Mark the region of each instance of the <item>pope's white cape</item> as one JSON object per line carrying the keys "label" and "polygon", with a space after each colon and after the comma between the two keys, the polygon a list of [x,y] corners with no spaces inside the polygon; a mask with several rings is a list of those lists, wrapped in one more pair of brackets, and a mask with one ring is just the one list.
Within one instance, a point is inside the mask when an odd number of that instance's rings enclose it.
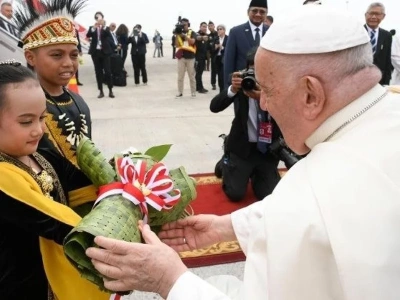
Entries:
{"label": "pope's white cape", "polygon": [[[398,300],[400,293],[400,175],[398,168],[400,164],[400,96],[390,95],[345,128],[329,142],[321,143],[314,147],[311,154],[293,167],[281,181],[272,195],[260,202],[232,214],[233,225],[241,246],[247,257],[243,286],[240,295],[237,290],[240,284],[235,282],[232,296],[231,281],[226,279],[224,294],[188,272],[179,280],[170,293],[168,300],[188,299],[209,300],[219,299],[316,300],[341,299],[362,300]],[[383,89],[376,87],[372,90],[380,96]],[[219,282],[218,287],[224,286]]]}

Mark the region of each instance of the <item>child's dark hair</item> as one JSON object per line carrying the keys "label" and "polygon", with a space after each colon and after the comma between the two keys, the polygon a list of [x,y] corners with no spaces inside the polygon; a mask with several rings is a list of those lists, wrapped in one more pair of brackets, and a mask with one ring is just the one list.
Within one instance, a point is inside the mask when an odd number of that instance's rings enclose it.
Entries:
{"label": "child's dark hair", "polygon": [[7,61],[0,61],[0,109],[2,109],[4,105],[5,92],[7,85],[11,84],[15,84],[22,83],[28,80],[28,79],[37,80],[36,75],[29,69],[18,62],[13,60]]}

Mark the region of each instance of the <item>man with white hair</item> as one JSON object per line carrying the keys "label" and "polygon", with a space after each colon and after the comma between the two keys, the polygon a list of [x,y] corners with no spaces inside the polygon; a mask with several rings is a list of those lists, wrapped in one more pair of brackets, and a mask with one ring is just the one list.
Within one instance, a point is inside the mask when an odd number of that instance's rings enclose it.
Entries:
{"label": "man with white hair", "polygon": [[380,84],[387,85],[389,84],[391,78],[392,68],[391,59],[392,37],[391,33],[379,27],[381,22],[383,21],[386,15],[385,6],[379,2],[375,2],[370,4],[365,14],[366,25],[364,25],[370,37],[370,41],[373,53],[374,60],[374,64],[381,70],[382,76]]}
{"label": "man with white hair", "polygon": [[[206,215],[194,216],[165,225],[158,238],[145,224],[138,225],[147,244],[135,244],[98,237],[94,240],[99,247],[86,250],[97,269],[108,278],[104,283],[108,289],[122,291],[134,289],[156,292],[168,300],[192,299],[203,300],[223,299],[314,300],[398,300],[400,293],[400,174],[397,169],[400,164],[400,95],[391,94],[379,84],[381,74],[373,62],[369,36],[355,17],[322,6],[312,5],[299,8],[276,21],[262,40],[256,58],[256,77],[261,87],[261,107],[269,112],[277,122],[289,147],[299,154],[310,153],[285,175],[272,194],[263,200],[229,215],[221,216]],[[220,241],[228,241],[238,239],[246,257],[243,283],[231,276],[218,276],[205,281],[191,273],[167,244],[177,251],[186,251],[204,247]]]}

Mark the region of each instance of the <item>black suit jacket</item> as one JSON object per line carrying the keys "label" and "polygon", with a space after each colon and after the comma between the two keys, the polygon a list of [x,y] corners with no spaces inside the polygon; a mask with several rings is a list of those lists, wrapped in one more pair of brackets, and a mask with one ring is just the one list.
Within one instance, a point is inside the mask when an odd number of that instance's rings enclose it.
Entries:
{"label": "black suit jacket", "polygon": [[128,39],[128,43],[132,44],[131,51],[131,55],[143,55],[147,53],[147,49],[146,44],[150,43],[149,42],[148,36],[144,33],[142,31],[142,36],[140,37],[139,35],[137,38],[137,43],[134,36],[130,36]]}
{"label": "black suit jacket", "polygon": [[[217,113],[224,110],[235,102],[235,106],[237,111],[233,120],[227,143],[227,151],[234,153],[240,157],[246,159],[249,155],[253,143],[249,142],[247,121],[248,123],[249,107],[249,98],[240,90],[234,97],[230,98],[228,96],[228,89],[225,89],[211,100],[210,109],[212,112]],[[281,132],[275,121],[272,118],[273,128],[273,141],[282,136]],[[273,155],[267,152],[266,156],[271,159],[276,159]]]}
{"label": "black suit jacket", "polygon": [[[113,53],[116,47],[108,27],[102,27],[100,35],[102,47],[101,52],[102,50],[103,54],[110,55]],[[93,26],[90,26],[87,32],[87,37],[91,39],[90,40],[89,54],[93,54],[96,52],[98,41],[98,37],[97,28],[96,30],[92,30]]]}
{"label": "black suit jacket", "polygon": [[[230,76],[233,72],[242,70],[246,67],[246,63],[247,55],[248,51],[255,47],[255,43],[252,31],[249,22],[243,24],[235,27],[230,30],[229,37],[225,52],[224,59],[224,77],[225,87],[228,87],[230,84]],[[265,33],[269,27],[263,24],[262,37]]]}
{"label": "black suit jacket", "polygon": [[[374,60],[374,64],[381,70],[382,74],[382,78],[379,84],[389,85],[391,78],[392,68],[391,59],[392,37],[391,33],[379,27],[379,31],[377,44],[377,48],[373,58]],[[363,27],[367,30],[366,26]]]}
{"label": "black suit jacket", "polygon": [[[224,57],[225,50],[228,40],[228,35],[225,35],[223,40],[223,44],[222,42],[223,49],[221,51],[221,56]],[[217,49],[217,55],[218,53],[219,49],[218,51]],[[218,38],[219,40],[219,37]]]}

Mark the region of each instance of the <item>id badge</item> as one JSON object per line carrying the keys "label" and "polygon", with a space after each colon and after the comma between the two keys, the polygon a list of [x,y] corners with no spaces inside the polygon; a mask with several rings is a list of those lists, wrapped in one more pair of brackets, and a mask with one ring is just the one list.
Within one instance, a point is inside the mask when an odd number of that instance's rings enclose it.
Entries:
{"label": "id badge", "polygon": [[260,123],[259,134],[259,142],[261,142],[271,144],[272,142],[272,136],[273,124],[270,122],[262,122]]}

